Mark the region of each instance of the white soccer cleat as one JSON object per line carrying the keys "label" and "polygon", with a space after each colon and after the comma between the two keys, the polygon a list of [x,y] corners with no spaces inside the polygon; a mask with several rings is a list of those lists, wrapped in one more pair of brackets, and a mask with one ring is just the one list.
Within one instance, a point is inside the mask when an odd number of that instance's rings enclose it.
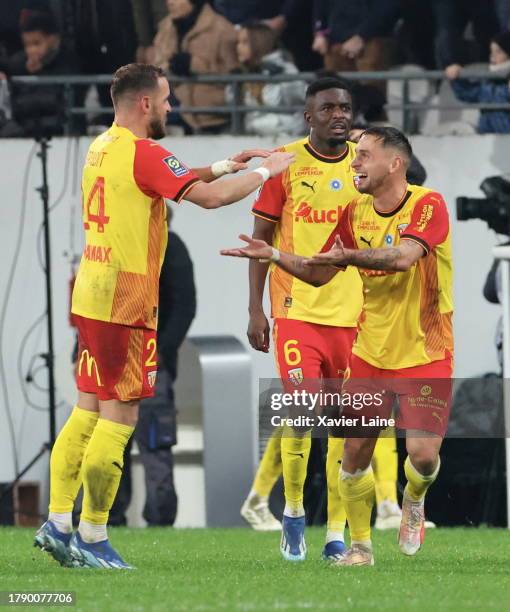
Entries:
{"label": "white soccer cleat", "polygon": [[264,531],[269,532],[281,530],[281,523],[274,516],[269,509],[268,502],[257,496],[253,496],[246,499],[241,509],[240,514],[253,529],[259,531]]}
{"label": "white soccer cleat", "polygon": [[400,527],[402,516],[402,511],[397,503],[386,500],[377,505],[377,515],[375,523],[375,528],[379,530],[397,529]]}
{"label": "white soccer cleat", "polygon": [[424,539],[425,527],[424,500],[417,502],[410,499],[404,492],[402,510],[402,518],[398,540],[401,552],[406,555],[411,556],[415,555],[422,546]]}
{"label": "white soccer cleat", "polygon": [[345,552],[342,558],[334,562],[333,566],[374,566],[374,559],[372,549],[370,547],[355,543]]}

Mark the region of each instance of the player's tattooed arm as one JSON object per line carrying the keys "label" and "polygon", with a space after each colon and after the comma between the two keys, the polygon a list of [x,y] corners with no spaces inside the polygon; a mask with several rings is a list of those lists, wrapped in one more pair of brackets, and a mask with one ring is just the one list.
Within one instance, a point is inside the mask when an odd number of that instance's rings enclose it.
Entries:
{"label": "player's tattooed arm", "polygon": [[350,265],[362,268],[394,272],[407,271],[422,257],[427,254],[425,247],[419,243],[409,239],[403,239],[401,243],[395,247],[368,249],[346,249],[337,235],[334,245],[330,251],[316,255],[306,261],[305,265],[313,268],[324,266],[346,266]]}
{"label": "player's tattooed arm", "polygon": [[271,261],[288,273],[305,282],[314,286],[322,286],[331,280],[340,270],[331,266],[310,267],[306,265],[307,258],[301,256],[278,251],[262,240],[253,239],[246,235],[241,234],[239,238],[248,244],[247,246],[239,248],[220,250],[221,255],[226,256],[254,259],[264,263]]}

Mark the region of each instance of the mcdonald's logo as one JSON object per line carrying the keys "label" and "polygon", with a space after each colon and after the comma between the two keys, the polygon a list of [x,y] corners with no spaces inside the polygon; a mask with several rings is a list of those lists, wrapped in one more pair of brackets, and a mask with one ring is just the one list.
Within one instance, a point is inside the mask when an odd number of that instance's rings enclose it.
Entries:
{"label": "mcdonald's logo", "polygon": [[86,365],[87,377],[91,378],[93,370],[95,371],[96,382],[99,387],[102,386],[100,377],[99,372],[95,358],[91,355],[87,349],[82,351],[78,367],[78,375],[82,375],[82,368],[84,360],[86,360]]}

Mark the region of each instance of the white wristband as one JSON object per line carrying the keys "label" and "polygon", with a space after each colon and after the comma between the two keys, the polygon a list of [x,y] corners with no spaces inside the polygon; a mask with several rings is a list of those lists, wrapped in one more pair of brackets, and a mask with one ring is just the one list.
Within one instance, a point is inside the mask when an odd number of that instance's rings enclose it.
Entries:
{"label": "white wristband", "polygon": [[236,162],[232,160],[228,159],[218,161],[214,162],[211,166],[211,171],[213,175],[217,178],[223,176],[223,175],[232,173]]}
{"label": "white wristband", "polygon": [[280,259],[280,251],[272,246],[272,255],[267,259],[259,259],[260,264],[261,263],[278,262]]}
{"label": "white wristband", "polygon": [[266,168],[261,166],[253,170],[253,172],[260,174],[263,179],[263,182],[265,182],[269,179],[271,175],[269,170]]}

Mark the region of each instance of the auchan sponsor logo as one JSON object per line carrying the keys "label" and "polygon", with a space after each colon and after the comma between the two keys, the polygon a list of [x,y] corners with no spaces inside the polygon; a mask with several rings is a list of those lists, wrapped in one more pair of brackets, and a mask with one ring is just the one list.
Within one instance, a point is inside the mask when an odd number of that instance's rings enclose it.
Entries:
{"label": "auchan sponsor logo", "polygon": [[314,223],[318,224],[325,223],[331,224],[339,222],[342,212],[342,207],[339,206],[334,209],[313,209],[311,205],[306,202],[302,202],[298,207],[294,214],[295,214],[295,220],[298,224],[299,222],[308,223]]}

